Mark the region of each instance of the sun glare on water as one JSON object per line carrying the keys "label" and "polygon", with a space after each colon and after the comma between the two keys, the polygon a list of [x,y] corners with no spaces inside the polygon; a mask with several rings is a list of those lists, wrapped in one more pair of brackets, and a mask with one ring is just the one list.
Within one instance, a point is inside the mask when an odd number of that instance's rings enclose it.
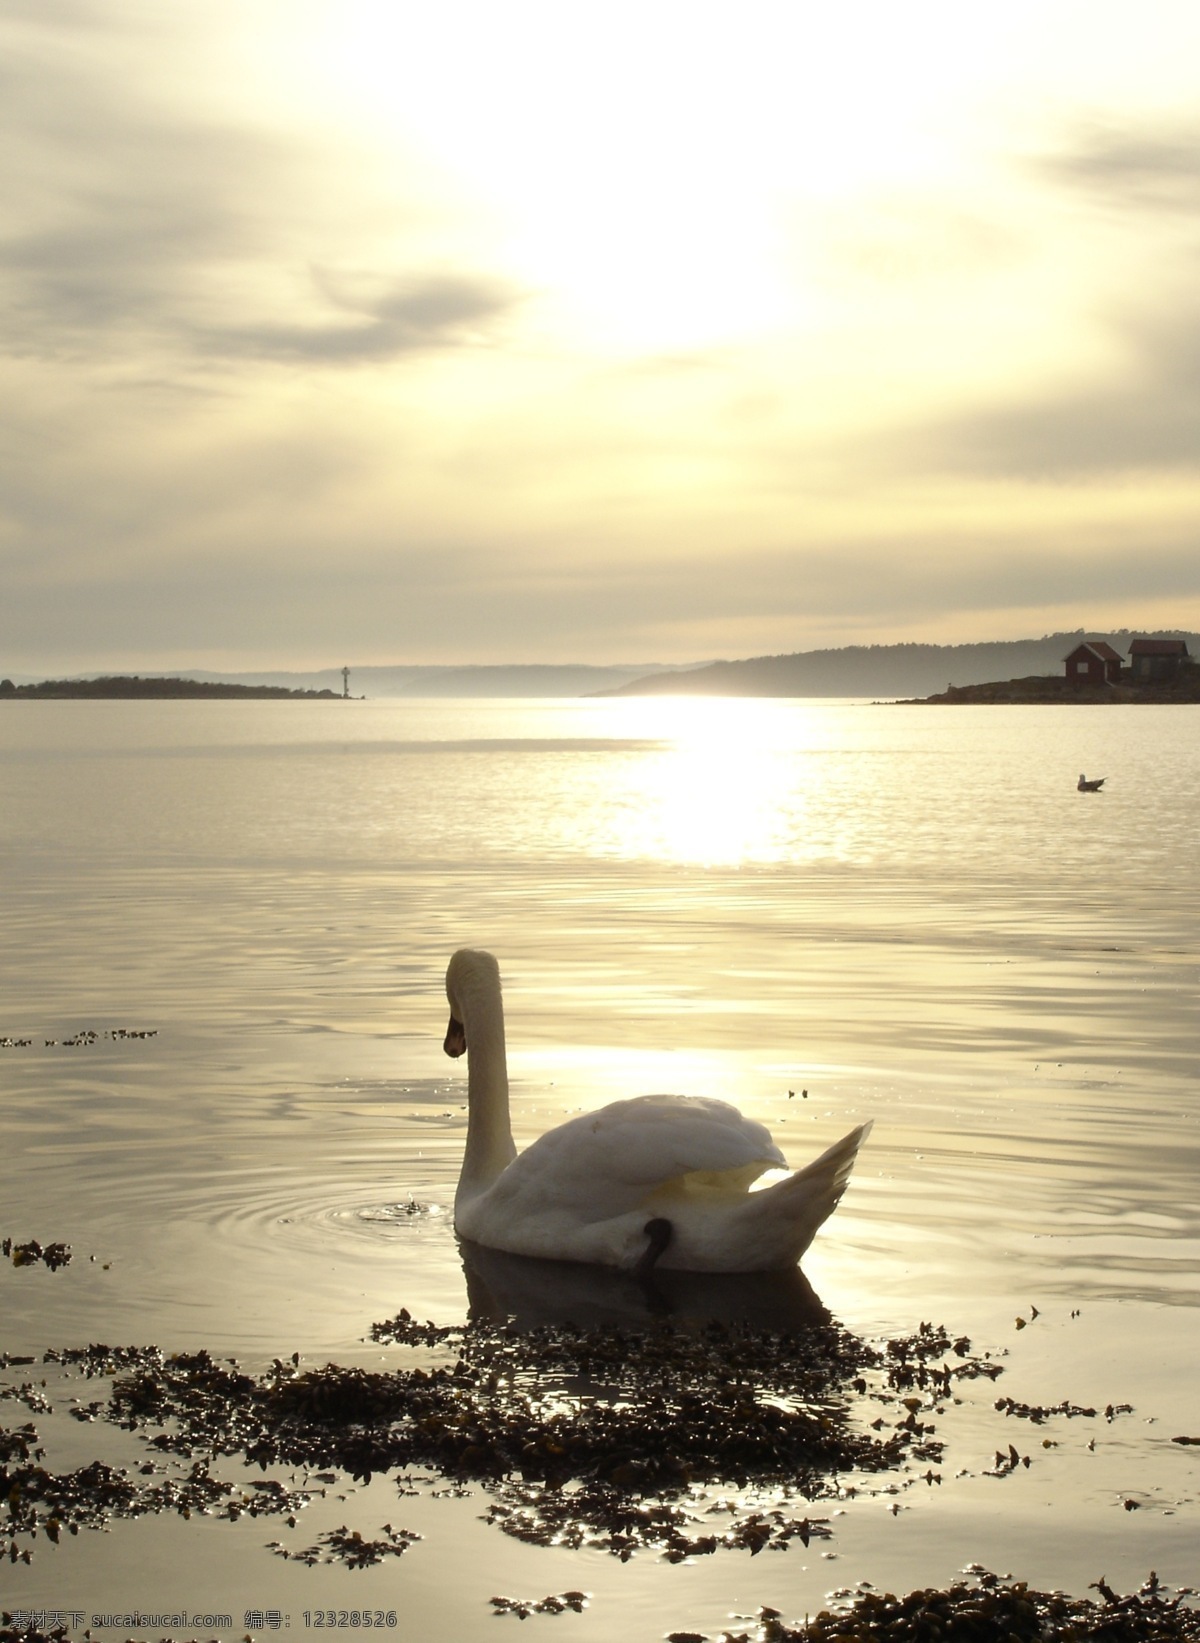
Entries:
{"label": "sun glare on water", "polygon": [[644,758],[617,823],[621,853],[714,867],[794,859],[804,815],[820,782],[820,762],[806,757],[822,739],[822,720],[794,703],[771,705],[724,698],[653,698],[636,703],[640,733],[663,740],[663,749]]}

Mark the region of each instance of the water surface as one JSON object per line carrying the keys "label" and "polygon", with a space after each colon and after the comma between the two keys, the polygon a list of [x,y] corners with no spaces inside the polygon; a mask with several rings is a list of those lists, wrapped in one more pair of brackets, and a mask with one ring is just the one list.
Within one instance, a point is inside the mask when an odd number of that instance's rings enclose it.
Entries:
{"label": "water surface", "polygon": [[[386,1363],[368,1328],[401,1308],[448,1323],[474,1306],[449,1216],[465,1125],[463,1070],[442,1056],[444,963],[459,944],[490,946],[504,968],[517,1141],[603,1099],[660,1088],[726,1096],[766,1122],[797,1163],[866,1117],[876,1125],[845,1201],[804,1262],[812,1286],[838,1319],[871,1339],[933,1317],[1005,1357],[1004,1393],[1026,1401],[1130,1402],[1136,1413],[1096,1430],[1066,1429],[1017,1477],[983,1475],[1006,1430],[983,1391],[946,1416],[954,1459],[922,1499],[849,1502],[832,1544],[753,1560],[743,1552],[680,1566],[521,1546],[480,1523],[483,1498],[397,1501],[387,1479],[320,1509],[370,1528],[416,1515],[427,1538],[393,1565],[358,1573],[279,1562],[252,1526],[143,1519],[51,1549],[0,1577],[0,1605],[227,1608],[301,1609],[396,1600],[450,1635],[482,1625],[492,1590],[593,1592],[586,1613],[536,1621],[592,1638],[624,1636],[635,1599],[647,1638],[684,1626],[710,1632],[765,1602],[797,1616],[840,1585],[944,1582],[973,1560],[1049,1586],[1193,1577],[1198,1464],[1171,1436],[1199,1432],[1188,1379],[1200,1348],[1197,1047],[1199,751],[1191,708],[917,707],[838,703],[618,699],[586,702],[15,702],[0,712],[0,864],[3,868],[0,1235],[71,1243],[69,1268],[0,1268],[1,1352],[27,1353],[100,1339],[212,1350],[257,1366],[298,1351],[305,1361]],[[121,1435],[54,1416],[38,1423],[82,1463]],[[1076,794],[1078,771],[1109,777],[1101,795]]]}

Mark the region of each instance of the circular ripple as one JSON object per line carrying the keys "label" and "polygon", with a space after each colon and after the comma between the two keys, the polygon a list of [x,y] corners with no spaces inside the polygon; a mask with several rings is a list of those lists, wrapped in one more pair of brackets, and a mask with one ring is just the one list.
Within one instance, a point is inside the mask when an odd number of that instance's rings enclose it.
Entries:
{"label": "circular ripple", "polygon": [[74,1145],[41,1148],[25,1155],[21,1199],[9,1212],[18,1233],[71,1244],[73,1263],[41,1282],[8,1283],[3,1300],[11,1337],[35,1348],[91,1340],[156,1342],[175,1350],[198,1346],[283,1354],[336,1350],[363,1339],[371,1324],[408,1305],[432,1316],[458,1305],[464,1279],[453,1229],[451,1159],[398,1147],[395,1126],[336,1156],[314,1134],[288,1135],[243,1124],[220,1133],[177,1135],[75,1135]]}

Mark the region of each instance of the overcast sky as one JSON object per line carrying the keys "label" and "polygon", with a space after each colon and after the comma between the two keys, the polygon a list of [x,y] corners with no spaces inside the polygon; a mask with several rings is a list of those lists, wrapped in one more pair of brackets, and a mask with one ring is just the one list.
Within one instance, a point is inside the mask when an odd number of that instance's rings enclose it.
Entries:
{"label": "overcast sky", "polygon": [[305,667],[394,662],[692,660],[854,643],[1027,637],[1065,627],[1200,627],[1200,7],[1192,0],[908,0],[248,0],[0,0],[0,673],[131,667]]}

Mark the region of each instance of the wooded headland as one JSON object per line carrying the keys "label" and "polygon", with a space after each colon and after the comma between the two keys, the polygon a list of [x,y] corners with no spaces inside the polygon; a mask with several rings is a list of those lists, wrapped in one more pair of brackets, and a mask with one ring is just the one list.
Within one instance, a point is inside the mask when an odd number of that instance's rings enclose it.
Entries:
{"label": "wooded headland", "polygon": [[56,699],[73,698],[111,699],[201,699],[288,698],[341,700],[343,695],[330,689],[292,689],[276,686],[238,684],[180,678],[145,678],[138,676],[115,676],[78,680],[48,680],[30,684],[15,685],[9,680],[0,681],[0,700],[20,698]]}

